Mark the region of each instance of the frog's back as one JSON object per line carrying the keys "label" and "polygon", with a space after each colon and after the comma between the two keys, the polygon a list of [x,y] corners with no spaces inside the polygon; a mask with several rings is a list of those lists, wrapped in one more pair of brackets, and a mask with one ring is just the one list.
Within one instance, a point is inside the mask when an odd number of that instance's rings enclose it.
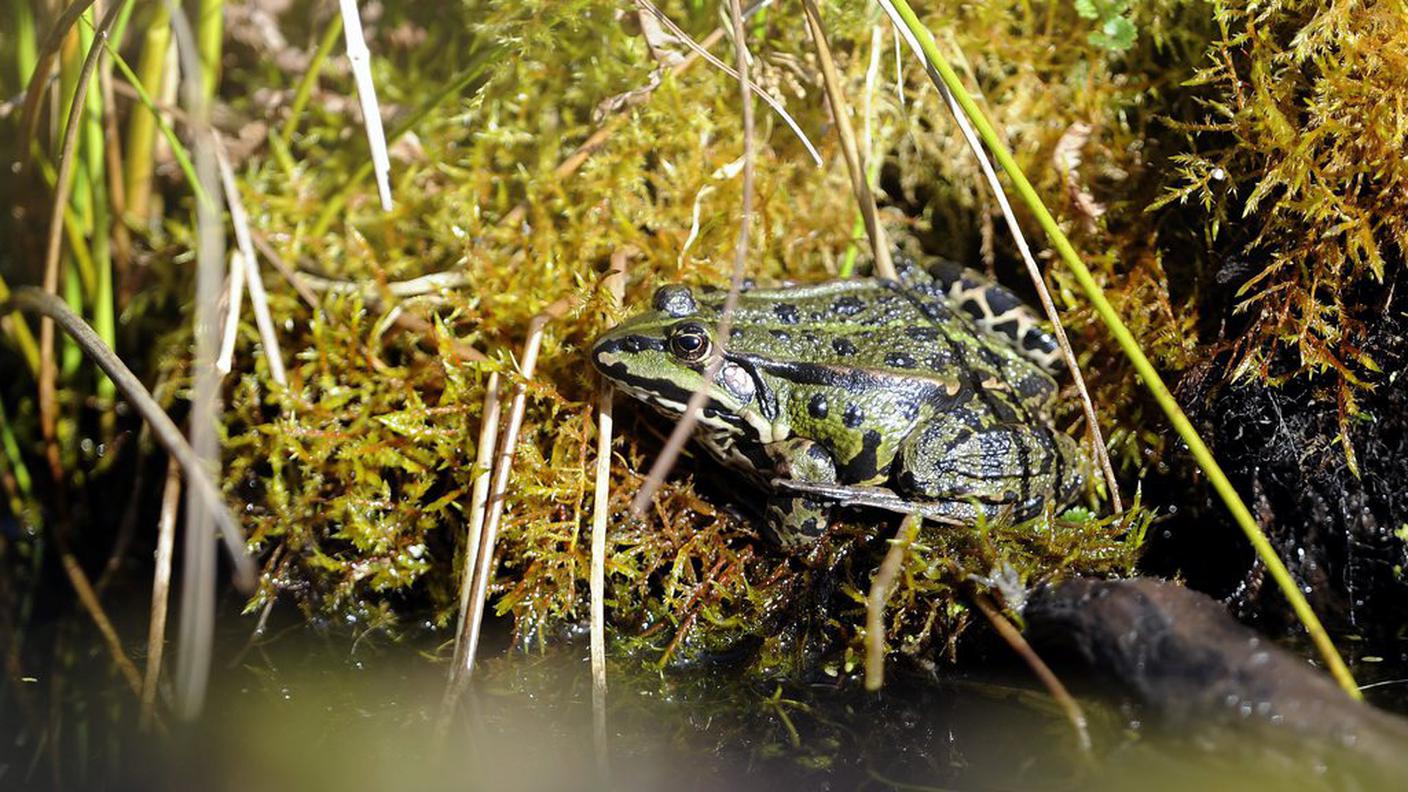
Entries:
{"label": "frog's back", "polygon": [[[960,386],[983,391],[1007,385],[1024,408],[1043,412],[1055,390],[1055,382],[1045,370],[1022,355],[1010,341],[983,330],[945,292],[945,283],[925,276],[910,276],[902,283],[876,278],[856,278],[805,285],[749,290],[736,306],[730,349],[753,354],[774,362],[791,361],[800,366],[824,365],[838,369],[933,380],[949,393]],[[723,294],[706,295],[703,302],[714,314],[722,310]]]}

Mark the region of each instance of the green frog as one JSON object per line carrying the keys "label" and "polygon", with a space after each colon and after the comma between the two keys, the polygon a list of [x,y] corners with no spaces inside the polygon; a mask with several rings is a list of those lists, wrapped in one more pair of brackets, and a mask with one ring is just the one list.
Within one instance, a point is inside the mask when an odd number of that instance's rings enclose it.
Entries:
{"label": "green frog", "polygon": [[680,417],[693,392],[704,386],[708,396],[698,416],[696,438],[718,461],[749,474],[772,492],[765,510],[770,537],[788,551],[802,552],[824,534],[836,506],[877,506],[945,522],[971,524],[979,519],[1020,521],[1070,504],[1081,490],[1088,463],[1077,442],[1051,425],[1051,409],[1059,389],[1051,371],[1060,357],[1055,341],[1025,304],[1008,290],[952,262],[928,259],[923,266],[904,254],[896,256],[897,280],[870,277],[770,288],[746,287],[738,298],[726,343],[718,335],[726,295],[723,291],[667,284],[654,292],[651,308],[602,335],[591,350],[595,367],[618,388],[671,417]]}

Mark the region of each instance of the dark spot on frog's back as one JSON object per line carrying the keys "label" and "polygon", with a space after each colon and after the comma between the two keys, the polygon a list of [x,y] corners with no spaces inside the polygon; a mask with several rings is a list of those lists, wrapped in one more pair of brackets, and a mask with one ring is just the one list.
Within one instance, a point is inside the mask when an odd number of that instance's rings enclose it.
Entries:
{"label": "dark spot on frog's back", "polygon": [[858,428],[864,420],[865,416],[864,411],[858,406],[854,404],[848,404],[843,414],[843,424],[849,428]]}
{"label": "dark spot on frog's back", "polygon": [[906,334],[912,339],[927,342],[936,340],[938,337],[938,329],[934,327],[921,325],[910,326],[905,329]]}
{"label": "dark spot on frog's back", "polygon": [[835,300],[832,305],[832,311],[839,316],[848,317],[853,316],[861,312],[864,308],[864,304],[860,299],[853,295],[846,295]]}
{"label": "dark spot on frog's back", "polygon": [[818,419],[825,419],[829,412],[829,404],[825,394],[817,393],[811,397],[808,403],[808,412],[811,417]]}
{"label": "dark spot on frog's back", "polygon": [[851,356],[856,354],[858,350],[854,343],[847,338],[843,337],[837,337],[832,340],[832,347],[836,354],[844,356]]}
{"label": "dark spot on frog's back", "polygon": [[778,319],[785,324],[797,324],[799,320],[799,313],[797,307],[789,303],[780,303],[774,307],[774,312]]}
{"label": "dark spot on frog's back", "polygon": [[791,333],[786,330],[778,329],[770,329],[770,334],[777,339],[784,342],[791,342],[792,337]]}
{"label": "dark spot on frog's back", "polygon": [[909,355],[902,352],[891,352],[886,355],[885,361],[888,366],[907,369],[912,368],[916,365],[915,359]]}

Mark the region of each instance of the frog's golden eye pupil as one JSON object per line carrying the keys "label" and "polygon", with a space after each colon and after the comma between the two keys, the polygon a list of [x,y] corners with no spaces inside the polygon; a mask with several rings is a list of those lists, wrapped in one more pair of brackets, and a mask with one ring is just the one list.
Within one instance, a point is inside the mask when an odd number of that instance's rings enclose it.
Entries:
{"label": "frog's golden eye pupil", "polygon": [[709,348],[709,341],[708,336],[704,328],[696,324],[690,323],[678,327],[670,337],[670,351],[676,356],[686,361],[698,361],[707,355]]}

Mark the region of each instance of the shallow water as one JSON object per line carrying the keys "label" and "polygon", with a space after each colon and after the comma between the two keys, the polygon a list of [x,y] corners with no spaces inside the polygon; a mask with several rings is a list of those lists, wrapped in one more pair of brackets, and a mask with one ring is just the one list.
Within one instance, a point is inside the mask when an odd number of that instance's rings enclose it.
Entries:
{"label": "shallow water", "polygon": [[[192,728],[169,722],[170,742],[140,736],[132,723],[111,721],[94,705],[83,746],[62,768],[68,788],[179,789],[214,786],[231,789],[475,789],[546,790],[602,788],[630,790],[797,789],[1228,789],[1273,783],[1281,789],[1379,788],[1380,781],[1358,775],[1352,757],[1323,746],[1296,744],[1255,729],[1184,730],[1179,733],[1139,722],[1133,710],[1095,694],[1085,698],[1095,748],[1088,761],[1076,749],[1071,729],[1022,669],[997,653],[965,669],[893,676],[883,695],[866,695],[857,684],[821,679],[810,684],[743,681],[723,670],[657,671],[642,662],[617,657],[611,665],[608,719],[610,771],[603,782],[593,750],[590,680],[584,647],[569,646],[541,655],[507,654],[484,662],[474,689],[460,704],[446,733],[436,731],[444,687],[444,665],[426,660],[442,636],[396,644],[352,640],[301,626],[217,669],[203,722]],[[23,752],[11,750],[0,788],[49,787],[50,770],[13,761]],[[1366,684],[1402,672],[1401,662],[1356,663]],[[1072,679],[1080,687],[1097,694],[1100,681]],[[1398,687],[1370,688],[1379,698]]]}

